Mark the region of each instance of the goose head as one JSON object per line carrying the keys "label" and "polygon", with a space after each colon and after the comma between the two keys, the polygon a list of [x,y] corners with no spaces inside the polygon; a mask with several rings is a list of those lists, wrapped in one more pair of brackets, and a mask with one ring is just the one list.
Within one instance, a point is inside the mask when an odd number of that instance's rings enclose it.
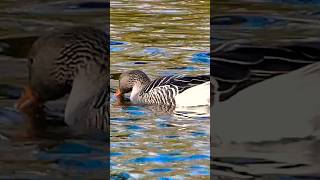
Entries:
{"label": "goose head", "polygon": [[119,97],[123,96],[126,93],[130,93],[131,91],[130,99],[134,98],[142,89],[146,84],[150,82],[150,78],[142,71],[138,70],[130,70],[132,71],[128,71],[121,74],[119,80],[119,87],[116,92],[116,96]]}
{"label": "goose head", "polygon": [[105,128],[105,113],[108,96],[108,91],[109,81],[107,77],[108,73],[108,61],[107,57],[109,44],[107,35],[102,31],[91,28],[79,27],[69,29],[46,35],[38,39],[33,45],[30,51],[28,61],[28,67],[29,75],[28,84],[25,88],[25,92],[16,103],[16,107],[23,112],[39,107],[44,103],[48,101],[57,99],[69,94],[65,111],[65,122],[72,127],[83,128],[90,126],[95,126],[101,128]]}

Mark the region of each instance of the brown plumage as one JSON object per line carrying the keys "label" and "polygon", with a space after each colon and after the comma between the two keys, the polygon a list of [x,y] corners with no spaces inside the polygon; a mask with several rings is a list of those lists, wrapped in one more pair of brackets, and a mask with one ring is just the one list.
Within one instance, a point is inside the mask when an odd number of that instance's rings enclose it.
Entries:
{"label": "brown plumage", "polygon": [[30,51],[28,59],[29,82],[24,95],[17,101],[17,108],[23,111],[33,106],[37,106],[51,100],[60,98],[70,93],[65,110],[65,121],[69,126],[77,128],[84,128],[93,127],[101,129],[107,129],[107,122],[109,90],[109,81],[108,77],[109,71],[109,58],[108,60],[109,36],[101,30],[88,27],[74,27],[46,35],[38,39],[33,45]]}

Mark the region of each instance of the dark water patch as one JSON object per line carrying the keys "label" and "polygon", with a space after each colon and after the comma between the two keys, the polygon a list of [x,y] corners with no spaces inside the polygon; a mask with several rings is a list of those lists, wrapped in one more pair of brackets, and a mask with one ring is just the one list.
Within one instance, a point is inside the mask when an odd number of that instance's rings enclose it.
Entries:
{"label": "dark water patch", "polygon": [[81,2],[81,3],[70,5],[68,5],[66,9],[104,9],[104,10],[110,7],[110,4],[107,2]]}
{"label": "dark water patch", "polygon": [[19,58],[26,58],[32,45],[38,37],[36,36],[30,36],[28,37],[14,37],[6,39],[0,39],[0,45],[1,49],[0,53],[4,55]]}
{"label": "dark water patch", "polygon": [[212,23],[216,26],[218,26],[215,28],[219,28],[219,26],[232,26],[236,25],[237,27],[241,26],[244,28],[263,28],[271,26],[275,26],[284,25],[287,23],[286,21],[273,18],[269,17],[256,16],[250,15],[252,16],[246,15],[230,15],[226,16],[216,16],[212,18]]}
{"label": "dark water patch", "polygon": [[75,143],[73,143],[69,142],[71,143],[66,143],[60,144],[52,149],[48,150],[47,152],[50,154],[81,154],[98,153],[104,153],[104,151],[100,149],[95,148],[87,145]]}
{"label": "dark water patch", "polygon": [[157,174],[160,173],[168,173],[174,171],[172,169],[168,168],[154,168],[156,169],[152,169],[148,170],[149,172]]}
{"label": "dark water patch", "polygon": [[146,62],[134,62],[134,64],[139,65],[149,64]]}
{"label": "dark water patch", "polygon": [[246,19],[240,16],[215,16],[211,18],[211,23],[218,26],[221,25],[234,25],[239,24],[246,23]]}
{"label": "dark water patch", "polygon": [[14,9],[14,12],[28,12],[28,13],[32,12],[32,14],[40,14],[44,15],[51,14],[56,15],[57,13],[62,14],[69,14],[95,12],[97,13],[107,9],[107,8],[111,8],[108,2],[99,1],[95,1],[91,2],[90,1],[86,2],[77,2],[79,3],[64,1],[59,1],[57,2],[44,2],[36,4],[31,5],[29,4],[19,9]]}
{"label": "dark water patch", "polygon": [[248,68],[244,66],[240,66],[229,63],[221,62],[214,62],[210,67],[210,71],[212,76],[214,76],[217,80],[221,80],[221,81],[233,83],[236,82],[241,82],[249,78],[250,72]]}
{"label": "dark water patch", "polygon": [[20,94],[24,91],[23,90],[22,88],[11,85],[5,84],[0,84],[0,98],[13,99],[17,99],[22,95]]}
{"label": "dark water patch", "polygon": [[250,158],[234,157],[220,157],[218,158],[214,158],[214,161],[227,163],[231,164],[240,165],[259,164],[276,164],[280,162],[270,161],[265,159],[259,158]]}
{"label": "dark water patch", "polygon": [[242,65],[251,65],[260,63],[263,59],[264,55],[262,54],[257,53],[257,48],[252,47],[250,48],[243,47],[235,44],[227,47],[227,43],[225,47],[224,44],[222,49],[218,48],[213,52],[212,57],[212,61],[214,62],[216,61]]}
{"label": "dark water patch", "polygon": [[289,63],[284,61],[280,61],[275,59],[269,59],[267,60],[262,62],[257,65],[252,66],[252,68],[251,73],[254,74],[262,72],[265,72],[269,74],[280,74],[292,71],[302,67],[306,65],[305,64],[299,63]]}
{"label": "dark water patch", "polygon": [[226,42],[227,42],[228,39],[226,38],[221,37],[217,37],[213,35],[213,32],[210,33],[212,33],[210,37],[211,46],[213,46],[213,47],[223,43]]}
{"label": "dark water patch", "polygon": [[298,5],[318,5],[316,6],[320,5],[320,1],[318,0],[266,0],[263,2],[269,2],[283,4]]}
{"label": "dark water patch", "polygon": [[20,123],[24,122],[24,116],[19,112],[12,108],[0,108],[0,121],[1,125],[3,123],[7,124],[10,123],[8,124],[15,123],[13,124]]}
{"label": "dark water patch", "polygon": [[107,161],[95,160],[87,160],[69,159],[60,159],[55,162],[62,168],[75,168],[80,169],[83,171],[97,170],[101,169],[102,170],[107,170],[105,169],[109,168],[109,164]]}

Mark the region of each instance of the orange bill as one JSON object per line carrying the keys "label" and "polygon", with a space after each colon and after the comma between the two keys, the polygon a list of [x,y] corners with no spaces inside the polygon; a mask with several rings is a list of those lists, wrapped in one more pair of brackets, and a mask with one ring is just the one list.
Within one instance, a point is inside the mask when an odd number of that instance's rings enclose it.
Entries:
{"label": "orange bill", "polygon": [[15,105],[17,109],[22,110],[26,108],[34,105],[38,105],[39,103],[39,99],[32,90],[30,86],[27,86],[25,89],[24,93],[19,99],[16,103],[16,105]]}
{"label": "orange bill", "polygon": [[117,97],[121,97],[122,95],[121,91],[119,90],[121,89],[117,89],[115,95]]}

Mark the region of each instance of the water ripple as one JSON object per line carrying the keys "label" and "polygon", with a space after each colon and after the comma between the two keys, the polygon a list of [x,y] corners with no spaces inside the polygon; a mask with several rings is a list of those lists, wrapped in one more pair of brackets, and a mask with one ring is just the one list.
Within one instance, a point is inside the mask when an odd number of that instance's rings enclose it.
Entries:
{"label": "water ripple", "polygon": [[150,157],[140,157],[130,160],[129,159],[129,163],[140,163],[138,164],[145,163],[172,163],[184,161],[204,160],[208,160],[209,158],[209,156],[205,155],[198,155],[184,156],[166,155],[158,155],[160,156]]}

